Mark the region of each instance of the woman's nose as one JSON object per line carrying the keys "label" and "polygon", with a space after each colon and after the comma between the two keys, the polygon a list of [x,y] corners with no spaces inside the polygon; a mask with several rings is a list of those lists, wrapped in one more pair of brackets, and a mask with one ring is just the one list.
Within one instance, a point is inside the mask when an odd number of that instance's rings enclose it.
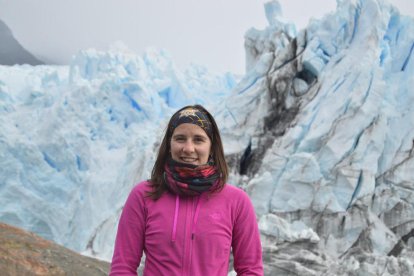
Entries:
{"label": "woman's nose", "polygon": [[187,153],[191,153],[194,152],[194,145],[191,141],[187,141],[184,145],[183,148],[183,152]]}

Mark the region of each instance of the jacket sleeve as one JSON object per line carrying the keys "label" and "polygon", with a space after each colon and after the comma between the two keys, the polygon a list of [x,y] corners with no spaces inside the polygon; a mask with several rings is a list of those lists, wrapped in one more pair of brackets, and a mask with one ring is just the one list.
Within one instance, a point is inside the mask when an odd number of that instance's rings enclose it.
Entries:
{"label": "jacket sleeve", "polygon": [[260,237],[255,212],[252,204],[249,198],[244,191],[239,203],[239,207],[233,228],[233,233],[232,244],[234,260],[234,268],[238,276],[239,275],[247,275],[251,276],[253,275],[262,276],[263,272],[262,251]]}
{"label": "jacket sleeve", "polygon": [[121,275],[137,275],[137,269],[140,263],[143,251],[144,243],[144,238],[146,215],[145,205],[143,191],[138,190],[140,189],[136,186],[129,195],[124,207],[119,221],[111,267],[110,276]]}

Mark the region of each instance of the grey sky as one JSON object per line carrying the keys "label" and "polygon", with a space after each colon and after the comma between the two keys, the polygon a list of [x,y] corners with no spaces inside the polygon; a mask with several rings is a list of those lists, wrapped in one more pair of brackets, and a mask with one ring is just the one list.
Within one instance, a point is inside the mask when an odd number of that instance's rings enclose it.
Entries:
{"label": "grey sky", "polygon": [[[169,52],[178,66],[184,68],[190,61],[207,66],[210,71],[244,73],[244,33],[251,27],[262,29],[267,25],[263,6],[264,0],[213,0],[205,1],[183,0],[37,0],[0,0],[0,17],[12,30],[16,38],[28,50],[41,59],[67,65],[73,54],[82,49],[93,48],[106,50],[112,42],[121,40],[132,50],[140,54],[148,47],[164,48]],[[336,0],[279,0],[282,6],[284,18],[295,23],[299,29],[306,25],[310,17],[319,18],[336,7]],[[414,0],[393,0],[392,3],[398,7],[401,13],[414,16]]]}

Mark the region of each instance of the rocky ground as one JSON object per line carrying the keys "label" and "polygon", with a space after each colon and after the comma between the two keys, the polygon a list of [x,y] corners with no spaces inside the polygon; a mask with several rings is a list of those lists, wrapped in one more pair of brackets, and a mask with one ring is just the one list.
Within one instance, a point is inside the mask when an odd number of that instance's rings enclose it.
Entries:
{"label": "rocky ground", "polygon": [[34,234],[0,222],[0,270],[2,276],[21,275],[86,275],[90,276],[97,275],[108,275],[109,263],[105,262],[81,255],[64,247],[42,238]]}

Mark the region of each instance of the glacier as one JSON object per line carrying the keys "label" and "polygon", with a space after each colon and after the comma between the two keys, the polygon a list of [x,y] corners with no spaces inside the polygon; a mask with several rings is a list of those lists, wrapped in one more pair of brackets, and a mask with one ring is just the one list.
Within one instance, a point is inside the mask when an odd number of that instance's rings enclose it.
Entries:
{"label": "glacier", "polygon": [[[201,103],[208,107],[227,95],[238,81],[238,77],[230,73],[218,75],[211,74],[204,66],[193,65],[184,72],[178,71],[167,52],[160,50],[150,49],[142,56],[134,55],[121,45],[115,45],[109,52],[101,52],[91,49],[79,52],[73,59],[70,66],[0,66],[0,168],[0,220],[32,231],[75,250],[107,259],[111,257],[118,217],[127,195],[137,180],[149,178],[158,141],[167,123],[168,117],[182,104]],[[194,90],[203,92],[195,95]]]}
{"label": "glacier", "polygon": [[320,19],[311,21],[305,29],[296,32],[294,24],[282,22],[280,4],[275,0],[264,5],[269,26],[263,30],[251,29],[245,33],[246,74],[241,78],[230,73],[220,75],[211,73],[204,67],[195,65],[183,72],[177,69],[167,51],[151,50],[139,57],[120,45],[107,52],[100,52],[92,49],[79,52],[68,66],[0,66],[0,220],[30,230],[80,252],[105,259],[111,257],[117,221],[125,199],[135,182],[149,177],[158,143],[168,118],[177,108],[190,103],[201,103],[211,110],[222,132],[226,156],[231,170],[230,182],[245,189],[249,194],[255,207],[261,232],[266,275],[414,275],[414,94],[411,89],[414,85],[414,19],[403,15],[385,0],[337,0],[337,10]]}

